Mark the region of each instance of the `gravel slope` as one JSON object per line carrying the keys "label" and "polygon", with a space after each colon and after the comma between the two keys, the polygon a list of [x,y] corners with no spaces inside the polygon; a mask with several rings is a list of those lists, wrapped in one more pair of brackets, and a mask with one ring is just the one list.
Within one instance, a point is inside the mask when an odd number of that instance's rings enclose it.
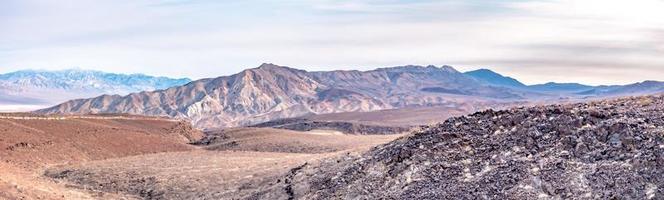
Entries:
{"label": "gravel slope", "polygon": [[649,96],[587,103],[519,108],[502,111],[484,111],[463,117],[453,118],[412,135],[376,148],[361,156],[352,156],[331,160],[297,169],[294,174],[285,175],[294,181],[287,183],[274,183],[266,185],[258,192],[258,196],[285,193],[279,188],[288,187],[293,188],[289,197],[307,199],[565,199],[664,199],[664,96]]}

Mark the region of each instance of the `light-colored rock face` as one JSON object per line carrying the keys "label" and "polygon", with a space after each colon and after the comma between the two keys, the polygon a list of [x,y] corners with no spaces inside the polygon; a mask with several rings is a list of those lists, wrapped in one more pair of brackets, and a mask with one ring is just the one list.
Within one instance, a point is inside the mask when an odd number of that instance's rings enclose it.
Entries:
{"label": "light-colored rock face", "polygon": [[485,86],[449,67],[438,68],[434,67],[409,66],[392,68],[383,68],[365,72],[353,71],[311,72],[268,64],[264,64],[257,68],[249,69],[235,75],[195,81],[180,87],[176,87],[158,91],[134,93],[126,96],[102,96],[90,99],[74,100],[37,112],[48,114],[115,113],[124,113],[175,117],[189,120],[199,128],[227,127],[252,124],[280,118],[299,116],[312,113],[316,114],[358,111],[369,111],[414,106],[439,105],[470,98],[477,99],[491,98],[504,99],[518,99],[519,96],[504,88],[497,89]]}

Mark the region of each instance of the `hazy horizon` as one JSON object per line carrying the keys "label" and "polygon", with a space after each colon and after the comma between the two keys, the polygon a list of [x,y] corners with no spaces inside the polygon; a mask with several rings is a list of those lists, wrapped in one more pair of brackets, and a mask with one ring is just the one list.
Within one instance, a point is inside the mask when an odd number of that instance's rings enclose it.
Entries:
{"label": "hazy horizon", "polygon": [[[0,75],[5,74],[21,71],[39,71],[54,72],[72,70],[89,71],[93,71],[105,73],[110,73],[130,75],[135,75],[135,74],[151,76],[156,77],[164,77],[176,79],[189,79],[192,81],[209,78],[214,78],[222,76],[233,75],[242,71],[233,72],[229,74],[225,74],[216,76],[203,77],[199,78],[185,77],[184,76],[176,77],[160,75],[148,74],[139,72],[137,73],[128,73],[105,71],[94,69],[88,69],[77,67],[72,68],[54,69],[34,69],[32,68],[22,69],[4,72],[0,71]],[[590,84],[582,82],[558,82],[546,80],[540,80],[540,82],[536,82],[532,83],[525,82],[519,77],[512,76],[490,68],[474,68],[463,70],[455,66],[451,66],[452,67],[462,73],[483,69],[487,69],[499,74],[503,76],[515,79],[520,82],[527,85],[536,85],[550,83],[577,83],[590,86],[597,86],[616,85],[614,84]],[[361,69],[361,71],[367,71],[381,68],[402,67],[400,66],[379,66],[369,69]],[[630,84],[642,82],[647,81],[663,81],[659,80],[651,79],[653,80],[642,80],[625,84]],[[299,67],[282,65],[275,63],[270,63],[276,65],[293,68],[300,69]],[[253,67],[247,67],[240,70],[242,70],[259,67],[261,65],[259,64]],[[433,65],[438,67],[447,66],[451,65]],[[414,66],[420,66],[424,67],[430,65],[419,65],[415,64]],[[355,70],[351,68],[352,69],[343,69],[346,70]],[[309,70],[312,71],[317,71],[315,70]]]}
{"label": "hazy horizon", "polygon": [[124,74],[141,73],[150,75],[197,79],[234,74],[246,68],[253,68],[265,62],[313,71],[338,70],[366,70],[380,67],[410,65],[450,65],[461,71],[487,68],[529,84],[549,82],[574,82],[592,85],[626,84],[664,77],[664,14],[658,8],[664,7],[664,0],[643,0],[638,2],[587,0],[527,0],[483,1],[377,0],[341,1],[319,0],[308,1],[292,0],[278,2],[258,0],[241,1],[181,0],[149,1],[145,0],[95,1],[71,0],[62,1],[8,0],[0,8],[0,46],[0,71],[5,72],[31,68],[53,70],[75,67]]}

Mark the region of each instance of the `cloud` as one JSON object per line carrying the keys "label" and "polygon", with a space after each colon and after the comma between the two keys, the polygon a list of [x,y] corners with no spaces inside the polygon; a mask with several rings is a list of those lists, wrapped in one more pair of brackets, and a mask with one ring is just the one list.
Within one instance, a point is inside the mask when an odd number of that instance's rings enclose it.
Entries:
{"label": "cloud", "polygon": [[488,1],[372,0],[289,0],[279,1],[257,0],[234,1],[190,0],[149,1],[145,0],[92,1],[86,0],[66,0],[55,2],[36,0],[10,0],[0,8],[0,72],[25,68],[39,68],[54,69],[77,67],[129,73],[136,72],[160,75],[199,78],[226,75],[267,62],[314,70],[345,69],[367,69],[378,67],[412,64],[453,64],[464,70],[486,67],[492,67],[529,83],[537,83],[551,80],[565,82],[581,82],[593,84],[617,84],[657,78],[664,74],[664,59],[660,56],[664,49],[664,17],[658,9],[662,7],[662,1],[648,0],[633,2],[606,0]]}

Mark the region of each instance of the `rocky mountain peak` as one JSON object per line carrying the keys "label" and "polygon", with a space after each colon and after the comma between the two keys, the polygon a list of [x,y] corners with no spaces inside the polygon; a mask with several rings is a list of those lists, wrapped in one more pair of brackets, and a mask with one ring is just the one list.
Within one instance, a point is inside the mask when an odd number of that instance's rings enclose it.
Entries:
{"label": "rocky mountain peak", "polygon": [[453,67],[448,65],[443,65],[441,68],[441,70],[452,73],[461,73]]}
{"label": "rocky mountain peak", "polygon": [[257,67],[249,70],[254,70],[273,71],[305,71],[285,66],[278,65],[270,63],[264,63]]}
{"label": "rocky mountain peak", "polygon": [[272,63],[263,63],[258,67],[256,68],[259,69],[264,69],[279,68],[285,68],[282,66],[276,65]]}

